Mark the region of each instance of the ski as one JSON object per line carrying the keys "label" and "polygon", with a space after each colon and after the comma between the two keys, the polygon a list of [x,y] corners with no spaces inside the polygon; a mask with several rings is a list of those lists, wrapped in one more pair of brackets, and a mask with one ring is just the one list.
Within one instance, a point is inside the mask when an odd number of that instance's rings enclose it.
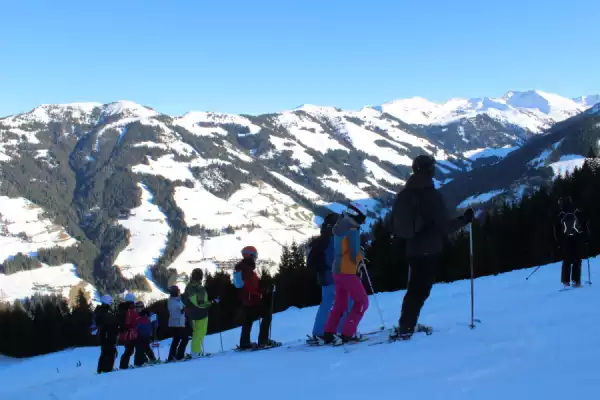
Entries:
{"label": "ski", "polygon": [[[412,336],[403,338],[404,337],[393,337],[389,336],[385,340],[379,341],[369,344],[369,346],[377,345],[382,344],[389,343],[393,343],[397,341],[408,341],[412,339]],[[417,324],[414,331],[413,335],[417,333],[423,333],[427,336],[432,335],[434,330],[433,327],[421,324]]]}
{"label": "ski", "polygon": [[239,352],[251,352],[258,351],[267,350],[279,347],[283,346],[282,345],[282,343],[275,343],[275,344],[267,346],[259,346],[247,348],[240,348],[238,345],[234,351]]}

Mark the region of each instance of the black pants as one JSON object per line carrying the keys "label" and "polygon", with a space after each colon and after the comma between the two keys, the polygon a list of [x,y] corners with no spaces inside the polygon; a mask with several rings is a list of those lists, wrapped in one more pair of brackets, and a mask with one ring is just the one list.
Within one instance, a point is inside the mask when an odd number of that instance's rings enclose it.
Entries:
{"label": "black pants", "polygon": [[134,354],[134,351],[136,347],[136,343],[134,342],[128,342],[124,344],[124,351],[120,359],[120,364],[119,368],[122,369],[128,369],[131,356]]}
{"label": "black pants", "polygon": [[189,329],[184,327],[171,327],[172,340],[168,357],[168,361],[178,360],[182,360],[184,358],[187,345],[189,341]]}
{"label": "black pants", "polygon": [[563,242],[563,260],[561,278],[561,282],[566,283],[573,281],[580,285],[581,281],[581,264],[582,264],[579,239],[576,237],[567,237]]}
{"label": "black pants", "polygon": [[117,352],[116,344],[116,340],[111,341],[107,340],[101,340],[101,353],[98,362],[97,371],[98,373],[109,372],[113,372],[114,364]]}
{"label": "black pants", "polygon": [[270,308],[266,305],[268,302],[264,302],[254,307],[243,306],[242,310],[243,314],[243,321],[240,340],[240,347],[246,347],[251,344],[250,335],[253,323],[257,319],[262,318],[260,326],[258,345],[266,345],[269,341],[269,333],[272,317],[270,312]]}
{"label": "black pants", "polygon": [[151,342],[151,338],[138,338],[136,342],[135,348],[134,365],[136,366],[140,366],[149,361],[155,361],[156,359],[155,355],[153,351],[150,347]]}
{"label": "black pants", "polygon": [[439,270],[441,258],[440,255],[409,258],[410,273],[409,277],[408,288],[403,301],[401,315],[399,323],[400,333],[412,333],[417,323],[422,307],[429,296],[437,274]]}

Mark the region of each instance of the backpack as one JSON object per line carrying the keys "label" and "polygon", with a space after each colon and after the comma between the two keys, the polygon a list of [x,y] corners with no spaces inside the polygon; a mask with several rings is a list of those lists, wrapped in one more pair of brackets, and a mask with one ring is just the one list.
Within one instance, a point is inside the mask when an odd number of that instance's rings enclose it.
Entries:
{"label": "backpack", "polygon": [[422,216],[420,204],[418,195],[412,191],[405,189],[398,194],[392,211],[393,212],[392,219],[393,232],[395,236],[401,239],[408,240],[414,239],[426,229],[428,225],[426,219]]}
{"label": "backpack", "polygon": [[310,247],[307,249],[307,253],[306,264],[309,269],[313,271],[317,271],[321,270],[323,265],[326,265],[325,249],[323,243],[323,238],[319,237],[312,242]]}
{"label": "backpack", "polygon": [[240,289],[244,287],[244,281],[242,275],[242,271],[234,271],[233,276],[233,280],[234,286],[238,289]]}
{"label": "backpack", "polygon": [[125,312],[123,316],[121,327],[121,333],[119,338],[122,343],[130,342],[134,341],[138,338],[137,325],[139,317],[136,311],[132,308],[128,308]]}
{"label": "backpack", "polygon": [[564,235],[569,236],[574,236],[582,233],[576,214],[574,212],[564,213],[561,219],[562,230]]}

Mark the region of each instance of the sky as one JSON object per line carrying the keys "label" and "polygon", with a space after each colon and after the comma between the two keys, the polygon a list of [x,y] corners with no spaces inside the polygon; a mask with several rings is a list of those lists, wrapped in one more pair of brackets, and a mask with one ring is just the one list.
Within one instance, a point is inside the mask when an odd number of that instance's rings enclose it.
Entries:
{"label": "sky", "polygon": [[437,102],[456,97],[501,96],[509,90],[538,89],[571,97],[600,92],[597,17],[600,13],[600,0],[506,0],[500,1],[462,0],[384,1],[324,0],[156,1],[121,0],[85,1],[5,0],[0,7],[0,116],[29,111],[40,104],[91,101],[105,103],[120,100],[131,100],[171,115],[179,115],[191,110],[254,114],[290,109],[306,103],[354,109],[418,95]]}

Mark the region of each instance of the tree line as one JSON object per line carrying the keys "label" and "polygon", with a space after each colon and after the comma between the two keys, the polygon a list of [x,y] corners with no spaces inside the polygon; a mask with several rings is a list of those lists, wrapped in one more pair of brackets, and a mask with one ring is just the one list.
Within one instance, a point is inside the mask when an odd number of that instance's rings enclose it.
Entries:
{"label": "tree line", "polygon": [[[553,223],[558,212],[558,199],[563,196],[571,196],[576,204],[585,214],[593,230],[584,257],[600,254],[600,236],[595,232],[600,223],[600,209],[596,202],[600,195],[600,159],[588,158],[582,167],[567,176],[556,178],[552,184],[514,203],[506,202],[501,206],[488,211],[473,222],[473,249],[476,276],[492,275],[559,261],[559,255],[553,233]],[[0,353],[20,357],[36,355],[75,346],[91,345],[95,343],[87,330],[91,321],[92,309],[85,296],[79,295],[76,304],[68,305],[65,300],[55,296],[37,296],[10,304],[0,304]],[[317,283],[316,274],[305,263],[305,250],[309,242],[284,246],[277,273],[272,275],[266,271],[260,271],[260,283],[263,288],[276,287],[274,311],[279,312],[291,307],[308,307],[320,303],[320,288]],[[403,243],[390,237],[379,220],[372,228],[373,244],[367,250],[369,273],[376,291],[392,291],[406,288],[409,267],[404,256]],[[205,282],[209,299],[220,297],[220,303],[211,309],[209,315],[209,334],[238,327],[241,322],[239,314],[240,307],[237,292],[227,272],[206,273]],[[450,237],[444,248],[442,267],[437,282],[449,282],[468,278],[470,274],[469,261],[469,235],[464,230]],[[169,337],[166,299],[151,304],[149,308],[158,314],[159,321],[159,339]]]}

